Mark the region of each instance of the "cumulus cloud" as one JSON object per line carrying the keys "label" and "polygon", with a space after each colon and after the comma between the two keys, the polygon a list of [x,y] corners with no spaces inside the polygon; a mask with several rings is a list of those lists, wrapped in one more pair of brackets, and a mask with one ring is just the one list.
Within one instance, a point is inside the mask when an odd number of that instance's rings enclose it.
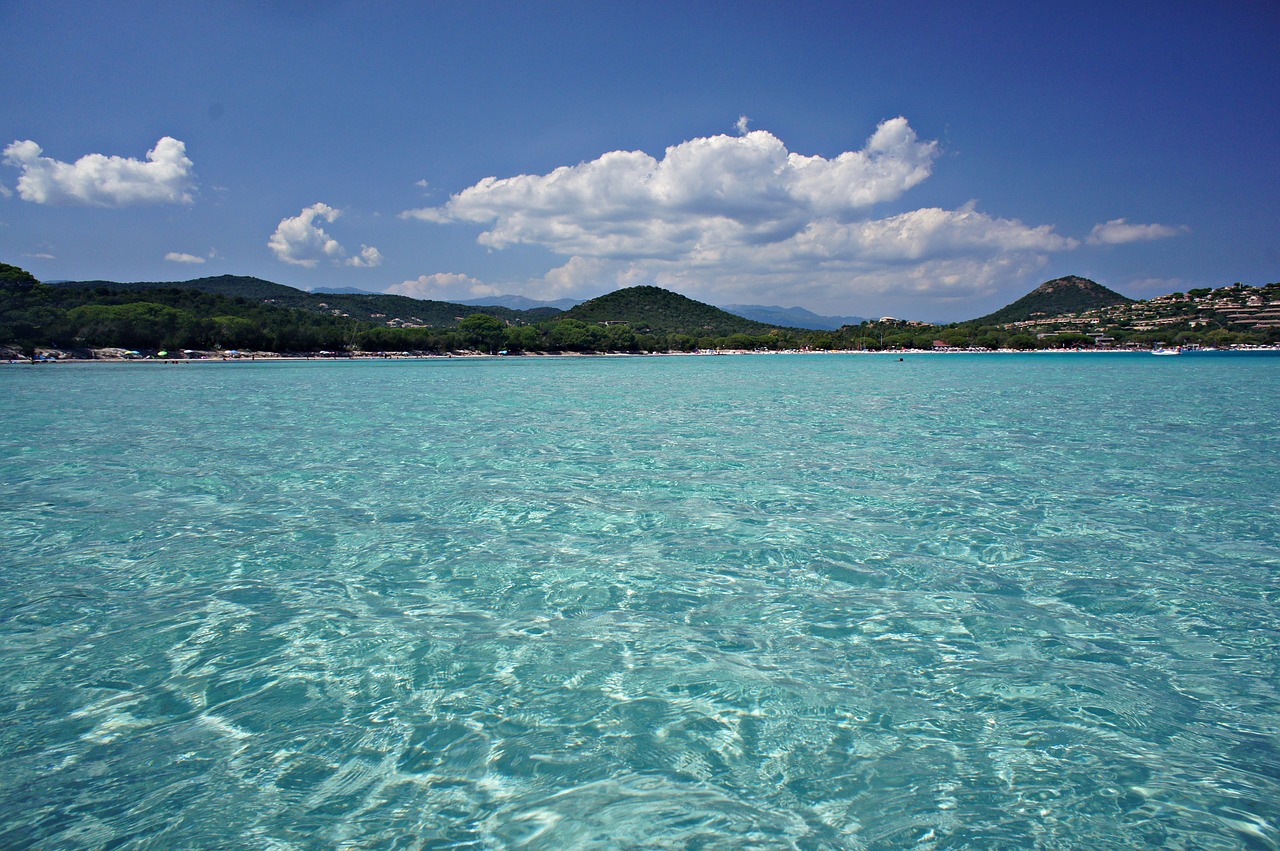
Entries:
{"label": "cumulus cloud", "polygon": [[[430,299],[454,300],[513,292],[548,300],[569,296],[588,297],[625,287],[651,283],[709,303],[776,303],[781,299],[834,312],[864,303],[869,297],[884,305],[899,297],[929,297],[944,303],[992,295],[1011,282],[1024,281],[1047,265],[1046,249],[1068,248],[1075,243],[1044,228],[1027,228],[1013,220],[997,219],[975,212],[924,210],[894,218],[892,226],[850,226],[836,238],[814,232],[796,236],[790,244],[757,246],[735,257],[689,257],[676,260],[621,260],[575,256],[540,276],[498,287],[461,274],[426,275],[389,288],[389,292]],[[910,229],[934,230],[934,239],[960,247],[960,251],[947,251],[918,236],[906,249],[885,233]],[[1001,251],[995,237],[983,244],[965,241],[965,231],[982,234],[984,222],[1010,249]]]}
{"label": "cumulus cloud", "polygon": [[200,256],[179,252],[170,252],[165,255],[165,261],[189,264],[203,264],[206,260]]}
{"label": "cumulus cloud", "polygon": [[924,208],[881,219],[842,224],[829,219],[816,221],[795,237],[778,244],[784,254],[880,264],[911,263],[947,257],[982,256],[1015,252],[1046,252],[1066,250],[1076,247],[1076,240],[1058,235],[1047,225],[1030,227],[1015,219],[996,218],[976,210],[972,204],[957,210]]}
{"label": "cumulus cloud", "polygon": [[43,156],[43,150],[33,141],[15,141],[3,150],[4,163],[22,171],[16,189],[23,200],[39,204],[120,207],[141,204],[168,203],[192,203],[191,191],[194,187],[193,162],[186,156],[185,143],[170,137],[162,137],[146,155],[146,160],[89,153],[71,164]]}
{"label": "cumulus cloud", "polygon": [[341,211],[323,203],[316,203],[304,208],[299,215],[283,218],[268,241],[268,246],[280,261],[313,269],[322,260],[328,260],[336,265],[345,265],[361,268],[370,268],[380,265],[382,257],[377,248],[363,245],[360,254],[349,258],[342,245],[325,231],[321,223],[333,223],[341,215]]}
{"label": "cumulus cloud", "polygon": [[386,292],[420,299],[435,300],[448,300],[464,298],[479,298],[503,294],[499,288],[466,275],[453,273],[437,273],[430,275],[421,275],[417,279],[405,281],[387,288]]}
{"label": "cumulus cloud", "polygon": [[380,265],[383,259],[381,254],[377,248],[372,246],[362,245],[360,254],[349,258],[345,261],[345,265],[360,268],[372,268]]}
{"label": "cumulus cloud", "polygon": [[920,139],[904,117],[883,121],[860,149],[828,157],[794,153],[768,131],[752,130],[745,115],[736,123],[737,134],[697,138],[669,147],[660,159],[640,151],[614,151],[577,165],[560,167],[548,173],[485,178],[437,206],[404,211],[401,216],[437,223],[463,222],[481,225],[478,243],[493,249],[536,244],[568,260],[522,289],[540,297],[595,294],[619,286],[652,282],[713,303],[790,300],[845,310],[867,294],[893,291],[932,294],[945,299],[986,295],[1044,266],[1050,253],[1075,249],[1081,241],[1057,233],[1052,225],[1031,224],[982,212],[973,201],[956,209],[929,207],[878,215],[876,206],[897,200],[930,176],[939,151],[937,143]]}
{"label": "cumulus cloud", "polygon": [[1101,245],[1113,245],[1167,238],[1188,232],[1187,226],[1177,227],[1158,224],[1142,224],[1130,223],[1124,218],[1118,218],[1102,224],[1095,225],[1087,239],[1088,244]]}
{"label": "cumulus cloud", "polygon": [[622,262],[575,256],[562,265],[549,270],[545,275],[532,281],[527,289],[536,297],[550,300],[589,291],[594,286],[604,286],[604,291],[651,283],[661,274],[659,266],[673,270],[676,264],[657,264],[642,262]]}
{"label": "cumulus cloud", "polygon": [[848,217],[880,201],[891,201],[929,176],[938,149],[935,142],[921,142],[903,117],[882,123],[862,151],[844,153],[832,159],[790,153],[779,139],[766,131],[694,139],[668,148],[661,161],[641,151],[613,151],[587,163],[559,168],[546,175],[523,175],[501,179],[489,177],[457,194],[441,207],[410,210],[401,215],[435,222],[462,221],[488,225],[479,242],[495,249],[522,243],[544,245],[560,253],[615,258],[674,258],[700,245],[773,241],[792,235],[817,216]]}
{"label": "cumulus cloud", "polygon": [[321,258],[341,260],[345,253],[340,244],[328,235],[322,227],[316,223],[317,218],[332,224],[341,212],[321,202],[303,208],[299,215],[282,219],[268,242],[268,246],[282,262],[313,268]]}

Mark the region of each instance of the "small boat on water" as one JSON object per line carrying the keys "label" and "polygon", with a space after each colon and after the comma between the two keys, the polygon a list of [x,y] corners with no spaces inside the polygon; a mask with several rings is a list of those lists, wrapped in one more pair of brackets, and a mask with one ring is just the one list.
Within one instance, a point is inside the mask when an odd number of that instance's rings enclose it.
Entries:
{"label": "small boat on water", "polygon": [[1170,348],[1159,347],[1152,349],[1151,353],[1154,355],[1170,356],[1171,355],[1178,355],[1182,354],[1182,350],[1180,347]]}

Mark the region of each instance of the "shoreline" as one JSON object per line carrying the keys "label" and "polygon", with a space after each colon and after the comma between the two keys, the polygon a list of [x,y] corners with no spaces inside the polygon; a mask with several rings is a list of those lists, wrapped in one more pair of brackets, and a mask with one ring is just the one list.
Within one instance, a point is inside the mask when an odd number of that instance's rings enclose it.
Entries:
{"label": "shoreline", "polygon": [[[233,354],[194,351],[184,356],[131,353],[110,349],[97,349],[91,357],[71,355],[62,350],[43,348],[34,357],[7,355],[0,356],[0,366],[31,366],[47,364],[129,364],[174,365],[200,363],[316,362],[352,362],[422,360],[555,358],[611,358],[813,355],[917,356],[926,355],[1103,355],[1152,355],[1153,349],[1103,349],[1083,348],[1022,350],[1012,349],[911,349],[873,351],[844,349],[822,350],[743,350],[739,349],[657,352],[535,352],[512,354],[494,354],[472,351],[464,351],[442,354],[400,352],[347,354],[311,353],[237,352]],[[1185,354],[1221,354],[1263,352],[1280,353],[1280,346],[1244,346],[1221,349],[1186,350]]]}

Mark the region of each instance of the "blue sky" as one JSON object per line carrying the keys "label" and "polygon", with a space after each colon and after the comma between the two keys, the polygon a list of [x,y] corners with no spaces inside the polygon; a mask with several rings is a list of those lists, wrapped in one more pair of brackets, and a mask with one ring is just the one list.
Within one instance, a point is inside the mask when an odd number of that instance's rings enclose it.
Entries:
{"label": "blue sky", "polygon": [[302,288],[346,286],[452,300],[502,293],[586,298],[632,284],[657,284],[707,302],[799,305],[821,313],[953,321],[984,314],[1060,274],[1080,274],[1137,298],[1193,287],[1280,280],[1280,10],[1276,2],[981,3],[600,3],[6,2],[0,0],[0,78],[0,258],[46,279],[179,280],[223,273],[253,275]]}

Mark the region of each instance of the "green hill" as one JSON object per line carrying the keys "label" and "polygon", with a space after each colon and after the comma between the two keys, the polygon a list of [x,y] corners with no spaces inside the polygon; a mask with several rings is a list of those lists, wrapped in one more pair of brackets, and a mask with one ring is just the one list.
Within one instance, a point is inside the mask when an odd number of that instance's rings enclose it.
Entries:
{"label": "green hill", "polygon": [[358,337],[360,322],[315,311],[292,309],[263,300],[206,292],[194,288],[158,287],[140,290],[107,287],[11,286],[0,280],[0,345],[29,352],[40,346],[67,349],[110,347],[137,349],[161,349],[305,351],[334,350],[347,346]]}
{"label": "green hill", "polygon": [[1115,305],[1133,303],[1133,299],[1128,298],[1091,280],[1076,276],[1067,276],[1045,282],[1027,295],[993,313],[963,324],[998,325],[1024,321],[1034,318],[1052,317]]}
{"label": "green hill", "polygon": [[478,313],[483,313],[513,324],[541,321],[541,316],[528,316],[523,312],[501,307],[476,307],[447,302],[417,299],[401,295],[379,294],[321,294],[303,293],[303,299],[291,298],[287,301],[277,299],[275,303],[281,303],[291,307],[316,310],[384,325],[396,318],[417,325],[440,328],[455,327],[463,318]]}
{"label": "green hill", "polygon": [[104,289],[136,291],[186,289],[230,297],[239,297],[280,306],[386,325],[397,319],[413,325],[441,328],[455,327],[463,318],[476,313],[484,313],[514,324],[541,321],[547,317],[545,310],[532,314],[497,306],[468,306],[454,303],[416,299],[401,295],[340,293],[312,293],[253,277],[225,275],[178,282],[143,282],[79,281],[58,283],[58,287],[74,289]]}
{"label": "green hill", "polygon": [[125,283],[101,280],[60,282],[54,285],[61,288],[78,289],[99,289],[142,291],[164,289],[193,289],[211,294],[260,300],[289,297],[293,295],[309,295],[301,290],[249,276],[222,275],[179,282],[135,282]]}
{"label": "green hill", "polygon": [[736,316],[712,306],[655,286],[637,286],[616,291],[573,307],[557,318],[578,320],[587,323],[622,322],[638,333],[686,334],[694,337],[721,336],[736,334],[759,335],[768,334],[775,327]]}

